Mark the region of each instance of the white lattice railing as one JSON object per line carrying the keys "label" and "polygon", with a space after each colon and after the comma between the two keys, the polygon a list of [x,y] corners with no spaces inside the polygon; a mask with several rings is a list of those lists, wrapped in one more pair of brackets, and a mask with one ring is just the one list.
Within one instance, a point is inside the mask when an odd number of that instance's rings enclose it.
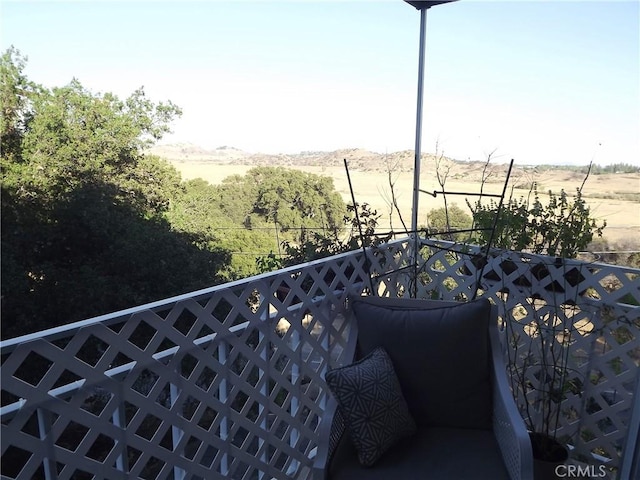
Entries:
{"label": "white lattice railing", "polygon": [[[450,299],[470,299],[478,286],[478,294],[491,298],[499,307],[510,364],[515,365],[512,374],[520,374],[529,387],[526,392],[518,391],[517,382],[513,383],[517,402],[525,417],[530,416],[537,428],[543,420],[534,408],[545,385],[541,385],[539,354],[540,335],[546,336],[547,345],[554,350],[554,355],[566,361],[566,387],[559,397],[557,435],[572,447],[572,458],[590,465],[604,465],[613,479],[618,469],[627,437],[632,410],[640,401],[634,394],[640,379],[640,270],[609,265],[554,258],[518,252],[493,250],[486,259],[479,248],[464,248],[444,242],[426,241],[421,253],[427,259],[420,270],[419,295]],[[524,368],[525,361],[536,366]]]}
{"label": "white lattice railing", "polygon": [[549,297],[549,281],[565,282],[564,298],[578,298],[579,312],[570,316],[579,327],[572,337],[571,354],[577,369],[585,374],[585,392],[580,399],[569,395],[563,404],[569,414],[562,418],[561,434],[570,436],[575,455],[593,457],[615,468],[620,462],[622,443],[627,434],[640,355],[640,326],[637,308],[627,304],[630,298],[640,299],[638,270],[575,262],[564,263],[563,270],[531,266],[554,263],[543,257],[494,252],[479,275],[483,262],[472,255],[449,254],[430,241],[424,245],[417,284],[412,282],[410,242],[403,239],[368,253],[354,252],[208,289],[2,343],[1,382],[2,457],[0,462],[3,478],[36,479],[102,479],[307,478],[315,451],[317,423],[325,402],[324,373],[329,365],[340,364],[350,323],[342,308],[345,295],[358,295],[372,287],[380,295],[407,295],[416,289],[420,297],[470,298],[480,278],[481,292],[504,306],[503,312],[517,312],[516,328],[522,328],[522,344],[526,344],[526,318],[543,307],[526,302],[534,291],[554,305],[562,299]]}
{"label": "white lattice railing", "polygon": [[[316,428],[325,400],[323,375],[329,363],[338,364],[349,326],[342,314],[344,295],[361,293],[368,283],[363,254],[356,252],[224,285],[2,343],[2,477],[26,479],[141,478],[305,478],[314,453]],[[380,270],[390,268],[402,260],[403,242],[370,256]]]}

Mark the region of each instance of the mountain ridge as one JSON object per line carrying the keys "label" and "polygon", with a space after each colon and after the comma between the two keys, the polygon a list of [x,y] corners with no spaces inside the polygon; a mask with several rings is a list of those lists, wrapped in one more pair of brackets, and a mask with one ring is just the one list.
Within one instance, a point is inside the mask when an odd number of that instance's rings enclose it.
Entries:
{"label": "mountain ridge", "polygon": [[[414,166],[414,150],[404,150],[388,153],[379,153],[356,147],[327,151],[303,151],[295,153],[280,153],[276,154],[256,153],[250,153],[234,147],[224,146],[213,149],[208,149],[189,143],[177,143],[153,146],[148,152],[166,159],[172,162],[189,162],[205,164],[218,164],[264,166],[318,166],[323,167],[342,166],[345,159],[351,168],[358,170],[387,172],[390,165],[394,171],[401,172],[413,171]],[[422,161],[435,165],[436,160],[446,163],[483,166],[486,162],[472,161],[462,161],[442,156],[437,156],[431,153],[422,153]]]}

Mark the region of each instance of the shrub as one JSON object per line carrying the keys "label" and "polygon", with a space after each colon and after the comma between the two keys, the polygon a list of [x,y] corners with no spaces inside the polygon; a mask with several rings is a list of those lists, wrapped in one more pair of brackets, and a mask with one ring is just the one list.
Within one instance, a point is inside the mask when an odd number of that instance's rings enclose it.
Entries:
{"label": "shrub", "polygon": [[548,190],[548,203],[542,204],[536,183],[532,188],[533,200],[531,204],[530,198],[510,199],[498,213],[498,203],[492,200],[487,205],[477,201],[474,207],[469,204],[473,212],[474,226],[478,228],[488,229],[476,233],[476,239],[479,244],[488,244],[495,216],[499,215],[493,239],[492,246],[520,251],[525,250],[536,253],[567,258],[573,258],[593,240],[594,234],[601,238],[606,221],[599,225],[591,215],[590,210],[582,196],[581,188],[577,189],[571,199],[563,189],[558,195]]}
{"label": "shrub", "polygon": [[470,236],[468,232],[455,233],[460,230],[467,230],[471,228],[473,221],[472,217],[456,204],[452,204],[446,209],[445,207],[433,209],[429,212],[427,217],[428,221],[428,230],[430,234],[446,234],[441,237],[458,241],[462,241]]}

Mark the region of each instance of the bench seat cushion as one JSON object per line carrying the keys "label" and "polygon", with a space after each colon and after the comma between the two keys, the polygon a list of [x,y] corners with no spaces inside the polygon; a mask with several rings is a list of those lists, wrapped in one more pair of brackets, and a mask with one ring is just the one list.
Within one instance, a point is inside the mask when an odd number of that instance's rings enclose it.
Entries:
{"label": "bench seat cushion", "polygon": [[432,427],[419,429],[417,433],[399,442],[382,457],[373,468],[362,467],[359,463],[351,439],[343,438],[332,462],[331,469],[331,480],[426,480],[503,480],[508,480],[509,476],[502,460],[498,445],[491,430]]}

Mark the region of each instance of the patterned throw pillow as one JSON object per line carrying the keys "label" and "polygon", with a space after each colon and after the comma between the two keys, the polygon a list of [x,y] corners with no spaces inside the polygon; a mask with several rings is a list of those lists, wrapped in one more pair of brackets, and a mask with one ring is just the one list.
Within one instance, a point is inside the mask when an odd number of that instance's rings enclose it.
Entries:
{"label": "patterned throw pillow", "polygon": [[328,371],[326,375],[326,382],[342,410],[346,425],[358,454],[358,460],[362,466],[372,466],[389,449],[401,439],[416,432],[416,425],[410,414],[391,360],[384,348],[376,348],[367,356],[353,364]]}

